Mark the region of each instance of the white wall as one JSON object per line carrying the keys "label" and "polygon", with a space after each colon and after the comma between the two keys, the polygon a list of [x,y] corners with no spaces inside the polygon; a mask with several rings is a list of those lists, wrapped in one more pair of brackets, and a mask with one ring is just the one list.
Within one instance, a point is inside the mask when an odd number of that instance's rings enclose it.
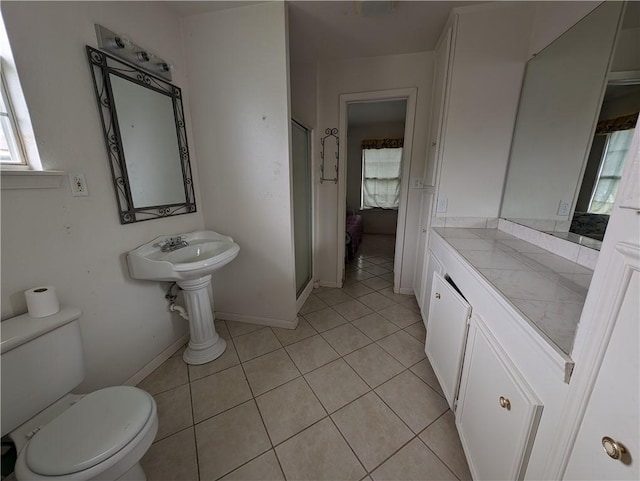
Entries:
{"label": "white wall", "polygon": [[458,8],[457,32],[454,36],[453,64],[450,74],[448,110],[438,197],[448,199],[448,208],[443,217],[498,217],[501,197],[523,74],[527,56],[533,4],[497,2],[493,4]]}
{"label": "white wall", "polygon": [[290,126],[285,5],[281,2],[269,2],[189,17],[183,19],[186,56],[188,65],[196,152],[201,160],[199,170],[205,226],[233,237],[241,247],[239,256],[230,264],[215,274],[213,283],[216,311],[221,318],[295,324],[296,316],[291,194],[290,187]]}
{"label": "white wall", "polygon": [[296,61],[293,57],[290,60],[290,76],[291,114],[293,118],[302,123],[307,127],[315,130],[317,121],[317,95],[318,89],[317,80],[317,66],[316,61],[312,62]]}
{"label": "white wall", "polygon": [[[182,88],[186,100],[189,96],[178,20],[164,6],[145,2],[2,2],[2,9],[44,167],[85,173],[90,197],[72,197],[67,178],[60,189],[26,190],[2,190],[2,319],[26,312],[23,290],[37,285],[50,284],[55,286],[62,304],[77,306],[83,310],[81,325],[86,361],[86,378],[79,390],[84,391],[124,382],[188,331],[185,321],[168,312],[164,294],[167,284],[130,280],[125,260],[125,252],[159,235],[191,231],[203,228],[202,203],[198,201],[198,213],[128,225],[119,224],[116,201],[85,49],[86,44],[96,46],[94,23],[100,23],[117,32],[126,32],[138,43],[155,51],[175,64],[174,83]],[[192,124],[187,101],[185,109],[188,134]],[[198,172],[192,148],[192,168]]]}
{"label": "white wall", "polygon": [[536,2],[535,12],[532,17],[533,21],[530,40],[529,53],[529,57],[538,53],[575,24],[581,19],[603,2],[599,1],[589,1],[542,1]]}
{"label": "white wall", "polygon": [[[626,71],[636,71],[640,70],[640,27],[621,29],[617,42],[616,50],[611,68],[611,72]],[[627,15],[630,13],[627,10]]]}
{"label": "white wall", "polygon": [[[423,176],[433,75],[433,53],[429,52],[368,58],[363,58],[324,63],[319,66],[319,80],[318,127],[322,132],[327,128],[337,128],[339,124],[339,98],[340,94],[416,87],[418,91],[414,132],[414,142],[410,170],[410,178]],[[319,155],[314,170],[317,174],[316,181],[318,192],[318,225],[317,254],[319,258],[324,260],[318,267],[316,278],[322,282],[333,283],[337,282],[337,219],[338,203],[345,199],[338,199],[337,185],[329,181],[319,185]],[[420,189],[410,189],[408,199],[404,259],[400,289],[412,289],[419,221],[421,193]]]}
{"label": "white wall", "polygon": [[347,159],[347,208],[353,210],[362,215],[364,233],[383,234],[395,234],[398,214],[398,210],[385,210],[375,209],[359,211],[361,198],[362,176],[362,153],[361,142],[366,139],[389,138],[403,138],[405,127],[404,122],[385,122],[349,128],[348,132]]}

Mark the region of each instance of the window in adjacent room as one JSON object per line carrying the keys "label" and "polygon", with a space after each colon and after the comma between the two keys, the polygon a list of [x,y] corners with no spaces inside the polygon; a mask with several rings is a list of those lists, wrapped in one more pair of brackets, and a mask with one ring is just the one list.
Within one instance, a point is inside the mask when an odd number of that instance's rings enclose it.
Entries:
{"label": "window in adjacent room", "polygon": [[6,83],[0,67],[0,122],[1,126],[0,133],[0,163],[4,165],[26,165],[26,159],[16,120],[6,88]]}
{"label": "window in adjacent room", "polygon": [[633,135],[635,129],[619,130],[608,134],[607,142],[595,185],[593,190],[588,209],[588,213],[599,214],[610,214],[612,210],[623,171],[625,157],[630,147]]}
{"label": "window in adjacent room", "polygon": [[403,139],[378,139],[376,140],[366,140],[362,142],[362,177],[361,200],[361,209],[398,209],[400,201],[401,166],[403,148]]}

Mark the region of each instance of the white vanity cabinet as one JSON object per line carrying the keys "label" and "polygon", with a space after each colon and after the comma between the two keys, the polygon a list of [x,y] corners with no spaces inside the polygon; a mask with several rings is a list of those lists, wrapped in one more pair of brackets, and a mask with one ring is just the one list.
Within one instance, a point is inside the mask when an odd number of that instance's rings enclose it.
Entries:
{"label": "white vanity cabinet", "polygon": [[436,228],[431,231],[426,272],[433,272],[431,293],[422,300],[429,301],[426,352],[449,404],[453,406],[458,430],[474,480],[494,479],[529,480],[545,479],[545,472],[553,455],[549,447],[555,442],[569,385],[567,384],[573,363],[569,356],[561,352],[514,306],[508,298],[482,275],[477,266],[465,257],[470,251],[475,262],[488,263],[490,259],[502,257],[477,249],[490,248],[491,229],[477,231],[488,236],[484,239],[469,239],[469,231]]}
{"label": "white vanity cabinet", "polygon": [[425,351],[450,407],[454,410],[462,366],[467,333],[468,321],[471,315],[471,307],[461,294],[457,292],[453,285],[437,271],[433,273],[433,280],[428,318],[429,320],[428,335],[426,340]]}
{"label": "white vanity cabinet", "polygon": [[508,480],[522,479],[542,409],[542,404],[517,368],[480,318],[474,317],[471,321],[456,415],[456,424],[474,480]]}

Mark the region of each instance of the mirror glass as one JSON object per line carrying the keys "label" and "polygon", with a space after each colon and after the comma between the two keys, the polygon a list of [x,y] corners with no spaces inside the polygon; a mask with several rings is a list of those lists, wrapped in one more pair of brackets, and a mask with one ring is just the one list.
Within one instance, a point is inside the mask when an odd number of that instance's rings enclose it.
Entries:
{"label": "mirror glass", "polygon": [[[632,20],[639,15],[636,6],[629,6],[614,50],[623,8],[623,2],[605,2],[528,62],[519,105],[501,211],[501,217],[596,248],[600,244],[590,239],[602,239],[608,218],[606,214],[591,215],[584,201],[577,205],[580,194],[592,200],[595,188],[594,176],[606,174],[602,169],[606,145],[611,143],[604,137],[594,136],[600,150],[590,155],[595,128],[603,118],[612,118],[613,112],[609,109],[618,93],[610,88],[603,104],[603,98],[608,78],[626,78],[623,82],[627,84],[640,68],[640,25]],[[591,167],[591,185],[582,187],[582,181]],[[581,230],[577,235],[570,230]],[[616,115],[623,115],[618,108]],[[592,157],[591,166],[587,161]]]}
{"label": "mirror glass", "polygon": [[120,221],[124,224],[196,211],[180,89],[173,85],[93,48],[87,47],[112,173],[119,207]]}

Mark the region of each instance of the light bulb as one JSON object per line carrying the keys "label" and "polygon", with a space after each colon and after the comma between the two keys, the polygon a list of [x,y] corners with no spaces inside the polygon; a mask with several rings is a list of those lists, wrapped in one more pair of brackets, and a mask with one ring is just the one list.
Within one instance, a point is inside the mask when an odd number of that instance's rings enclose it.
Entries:
{"label": "light bulb", "polygon": [[114,36],[116,37],[111,38],[108,43],[110,48],[117,49],[123,49],[125,48],[125,44],[121,36]]}
{"label": "light bulb", "polygon": [[119,41],[122,46],[121,48],[124,48],[125,50],[132,51],[134,50],[135,46],[131,40],[130,38],[125,35],[120,34],[116,37]]}

